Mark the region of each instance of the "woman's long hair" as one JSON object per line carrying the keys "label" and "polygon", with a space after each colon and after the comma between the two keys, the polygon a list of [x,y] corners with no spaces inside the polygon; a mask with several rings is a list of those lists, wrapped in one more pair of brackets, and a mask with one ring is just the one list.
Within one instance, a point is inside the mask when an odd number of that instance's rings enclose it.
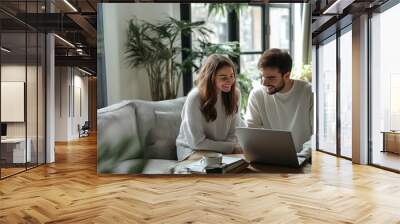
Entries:
{"label": "woman's long hair", "polygon": [[[218,94],[215,82],[216,82],[216,74],[218,70],[226,66],[228,66],[232,68],[234,72],[234,76],[236,77],[235,67],[232,61],[228,58],[222,55],[212,54],[207,59],[200,71],[196,80],[196,84],[198,88],[200,95],[200,102],[201,104],[200,109],[206,120],[208,122],[216,120],[217,116],[217,112],[215,108],[215,105],[217,101]],[[227,93],[221,91],[221,94],[226,115],[232,115],[238,111],[238,95],[236,91],[236,79],[235,82],[232,84],[231,91]]]}

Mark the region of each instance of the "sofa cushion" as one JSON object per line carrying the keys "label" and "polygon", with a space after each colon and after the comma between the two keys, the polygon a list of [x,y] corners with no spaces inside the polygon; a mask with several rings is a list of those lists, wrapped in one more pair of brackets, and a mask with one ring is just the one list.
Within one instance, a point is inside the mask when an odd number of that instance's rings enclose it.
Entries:
{"label": "sofa cushion", "polygon": [[160,159],[164,159],[177,160],[176,147],[176,139],[178,135],[181,122],[181,114],[177,112],[171,112],[155,111],[155,117],[156,122],[154,127],[150,130],[146,138],[145,145],[145,158]]}
{"label": "sofa cushion", "polygon": [[155,126],[156,120],[154,111],[172,112],[181,113],[186,97],[176,99],[161,101],[148,101],[136,100],[131,102],[134,103],[136,110],[136,116],[137,124],[141,146],[145,147],[145,141],[148,134],[151,129]]}
{"label": "sofa cushion", "polygon": [[132,103],[125,101],[124,102],[99,110],[97,122],[98,122],[97,142],[98,146],[98,158],[99,162],[107,162],[104,160],[122,161],[130,159],[143,157],[143,151],[138,138],[138,132],[136,120],[136,113]]}
{"label": "sofa cushion", "polygon": [[117,174],[170,174],[173,167],[177,164],[177,160],[169,160],[151,159],[147,160],[139,159],[135,159],[131,160],[127,160],[120,163],[113,169],[112,173]]}

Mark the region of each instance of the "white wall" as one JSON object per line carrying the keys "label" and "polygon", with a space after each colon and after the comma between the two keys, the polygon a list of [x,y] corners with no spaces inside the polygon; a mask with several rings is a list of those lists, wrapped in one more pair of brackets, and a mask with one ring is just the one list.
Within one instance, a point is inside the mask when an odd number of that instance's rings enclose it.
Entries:
{"label": "white wall", "polygon": [[[1,65],[1,81],[5,81],[5,82],[9,81],[11,82],[15,81],[20,82],[26,82],[26,74],[31,75],[36,75],[36,67],[32,66],[29,66],[14,64]],[[7,122],[7,137],[25,137],[25,130],[26,122]],[[32,129],[32,128],[36,129],[36,125],[32,124],[32,120],[36,122],[37,116],[36,118],[36,113],[34,114],[28,109],[27,117],[29,124],[27,129]],[[28,95],[27,104],[31,103],[32,101],[36,99],[36,88],[34,89],[28,89],[33,91],[32,92],[28,91],[27,97]],[[28,76],[29,81],[30,83],[32,78]],[[7,108],[1,108],[1,110],[7,110]],[[32,132],[28,130],[28,136]],[[33,105],[36,109],[36,100],[34,105]],[[34,84],[36,85],[36,80]]]}
{"label": "white wall", "polygon": [[[85,121],[88,121],[88,77],[83,75],[79,70],[69,67],[56,67],[56,80],[55,87],[56,85],[55,98],[55,116],[56,124],[55,141],[67,141],[78,138],[78,124],[83,125]],[[82,114],[80,114],[77,105],[79,105],[78,91],[80,88],[81,102]]]}
{"label": "white wall", "polygon": [[150,88],[148,82],[147,74],[143,70],[133,69],[129,68],[128,64],[125,59],[125,46],[127,33],[128,21],[135,16],[139,19],[146,20],[150,22],[156,22],[169,16],[180,19],[180,5],[169,3],[128,3],[124,4],[118,3],[104,3],[103,8],[104,42],[107,79],[107,90],[108,106],[126,99],[138,99],[151,100]]}
{"label": "white wall", "polygon": [[8,64],[10,65],[2,65],[1,68],[1,81],[20,81],[25,82],[25,78],[26,72],[25,70],[28,69],[28,74],[29,74],[33,73],[29,71],[32,69],[35,69],[31,66],[29,66],[26,68],[25,65],[12,64],[14,65]]}
{"label": "white wall", "polygon": [[[34,67],[30,66],[25,67],[25,65],[13,64],[10,64],[6,65],[2,65],[1,68],[1,81],[19,81],[27,83],[25,77],[26,73],[26,68],[28,72],[28,74],[32,74],[32,70],[33,68]],[[25,137],[25,134],[26,122],[7,122],[7,137]],[[1,110],[5,110],[8,108],[1,108]]]}
{"label": "white wall", "polygon": [[56,67],[55,70],[55,108],[55,125],[56,123],[55,132],[55,141],[65,141],[69,138],[67,136],[68,131],[67,129],[68,127],[67,122],[69,114],[68,113],[68,106],[69,108],[68,102],[69,98],[68,93],[69,80],[68,71],[68,67]]}

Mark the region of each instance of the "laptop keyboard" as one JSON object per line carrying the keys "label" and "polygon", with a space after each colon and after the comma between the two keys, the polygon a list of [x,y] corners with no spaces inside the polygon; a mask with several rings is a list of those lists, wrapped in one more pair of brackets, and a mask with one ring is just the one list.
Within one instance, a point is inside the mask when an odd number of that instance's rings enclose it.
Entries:
{"label": "laptop keyboard", "polygon": [[298,160],[300,166],[307,158],[305,157],[300,157],[299,155]]}

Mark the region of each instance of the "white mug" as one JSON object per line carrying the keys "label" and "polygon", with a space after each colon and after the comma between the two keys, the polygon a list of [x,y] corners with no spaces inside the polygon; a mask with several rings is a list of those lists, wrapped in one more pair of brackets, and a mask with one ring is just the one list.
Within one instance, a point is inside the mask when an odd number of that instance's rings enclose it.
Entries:
{"label": "white mug", "polygon": [[201,160],[201,164],[205,166],[206,167],[210,167],[220,165],[222,162],[223,155],[220,153],[209,153],[205,155],[204,155]]}

